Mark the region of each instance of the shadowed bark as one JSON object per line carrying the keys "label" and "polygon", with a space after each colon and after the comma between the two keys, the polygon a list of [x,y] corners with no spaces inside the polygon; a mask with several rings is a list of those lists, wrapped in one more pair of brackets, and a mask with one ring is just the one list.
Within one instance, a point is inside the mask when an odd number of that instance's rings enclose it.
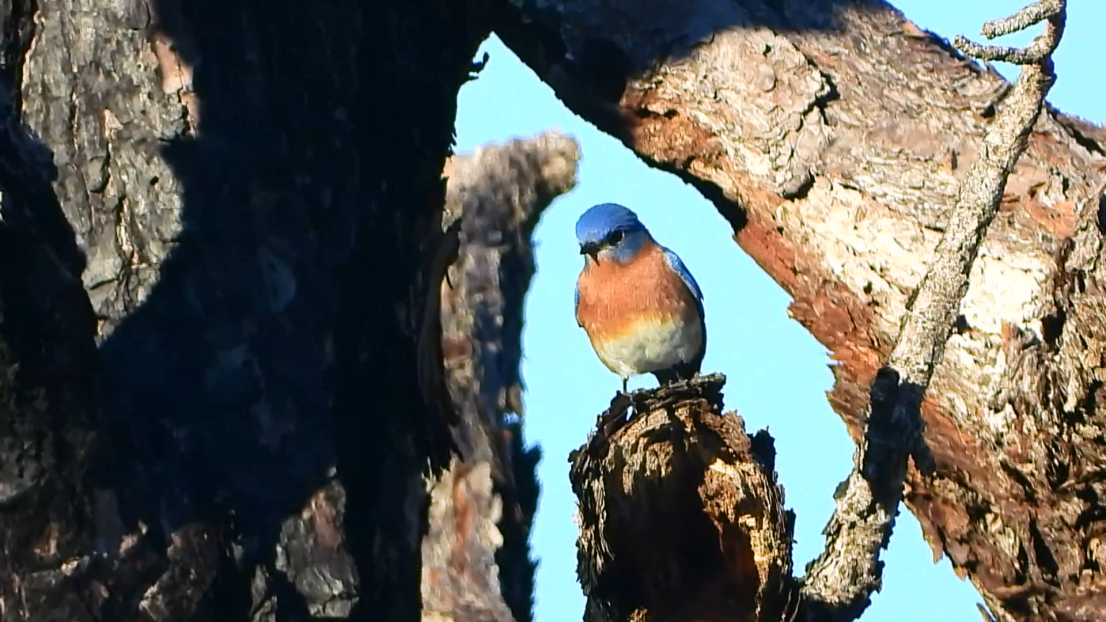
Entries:
{"label": "shadowed bark", "polygon": [[[980,159],[984,134],[1010,104],[1011,86],[995,72],[966,59],[945,42],[879,0],[650,3],[648,9],[616,0],[553,2],[496,2],[495,32],[576,112],[618,138],[652,165],[675,173],[700,189],[734,225],[736,241],[795,298],[789,312],[834,352],[836,384],[829,397],[857,440],[866,431],[869,386],[890,356],[906,315],[941,241],[966,172]],[[953,333],[938,355],[921,409],[926,453],[936,470],[906,469],[905,502],[919,520],[936,556],[948,555],[960,576],[969,576],[1001,619],[1090,620],[1106,606],[1106,566],[1101,558],[1102,496],[1094,464],[1102,463],[1106,422],[1097,409],[1106,367],[1106,343],[1100,337],[1106,293],[1098,282],[1099,207],[1106,177],[1106,149],[1101,130],[1048,108],[1037,120],[1001,196],[1001,205],[974,260]]]}
{"label": "shadowed bark", "polygon": [[532,618],[534,562],[529,557],[528,539],[536,508],[538,492],[535,469],[540,453],[536,448],[523,448],[520,420],[522,416],[521,339],[524,296],[535,269],[530,237],[544,209],[557,197],[575,187],[579,148],[574,139],[548,132],[536,138],[486,146],[455,158],[448,164],[447,219],[459,219],[459,256],[442,285],[442,338],[448,382],[461,421],[456,434],[460,455],[430,487],[429,531],[423,542],[423,620],[529,622]]}
{"label": "shadowed bark", "polygon": [[450,152],[458,89],[470,76],[472,54],[486,33],[470,23],[464,3],[367,4],[334,2],[308,8],[293,2],[105,2],[97,0],[0,0],[0,189],[3,199],[0,347],[4,381],[0,387],[0,611],[5,621],[419,620],[420,546],[429,498],[423,478],[448,465],[456,416],[441,372],[440,343],[436,293],[445,271],[442,167]]}
{"label": "shadowed bark", "polygon": [[43,215],[61,216],[50,182],[56,172],[49,164],[48,156],[12,116],[13,104],[6,86],[0,83],[0,194],[3,222],[0,226],[0,385],[0,615],[6,621],[28,619],[24,602],[47,600],[58,619],[87,620],[80,598],[64,587],[71,570],[63,566],[92,550],[92,532],[86,528],[94,512],[86,475],[96,445],[95,430],[100,414],[99,367],[93,335],[96,320],[78,277],[84,263],[67,261],[78,258],[71,234]]}

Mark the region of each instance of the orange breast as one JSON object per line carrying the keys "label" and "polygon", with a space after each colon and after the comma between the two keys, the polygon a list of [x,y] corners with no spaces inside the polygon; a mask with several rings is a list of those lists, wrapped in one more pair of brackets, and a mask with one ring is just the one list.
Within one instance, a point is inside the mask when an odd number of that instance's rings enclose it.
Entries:
{"label": "orange breast", "polygon": [[609,261],[596,264],[590,261],[579,277],[578,284],[580,295],[577,317],[593,341],[619,337],[636,321],[646,319],[669,321],[681,319],[688,322],[696,321],[697,311],[693,296],[681,279],[669,269],[659,246],[649,241],[634,261],[620,265]]}

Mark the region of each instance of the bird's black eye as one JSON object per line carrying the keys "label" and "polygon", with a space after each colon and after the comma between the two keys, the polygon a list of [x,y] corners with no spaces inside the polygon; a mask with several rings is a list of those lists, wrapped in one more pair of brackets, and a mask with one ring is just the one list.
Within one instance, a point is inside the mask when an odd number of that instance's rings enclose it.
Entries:
{"label": "bird's black eye", "polygon": [[619,243],[623,240],[625,236],[625,232],[621,230],[616,230],[608,235],[606,240],[608,245],[615,245]]}

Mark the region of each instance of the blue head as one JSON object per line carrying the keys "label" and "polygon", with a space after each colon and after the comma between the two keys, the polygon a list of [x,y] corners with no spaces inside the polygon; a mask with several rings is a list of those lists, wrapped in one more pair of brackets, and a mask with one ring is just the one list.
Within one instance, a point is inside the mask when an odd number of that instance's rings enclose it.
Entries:
{"label": "blue head", "polygon": [[634,212],[627,208],[613,203],[603,203],[591,207],[578,219],[575,229],[581,253],[597,263],[608,261],[624,263],[634,258],[645,242],[651,239],[650,234]]}

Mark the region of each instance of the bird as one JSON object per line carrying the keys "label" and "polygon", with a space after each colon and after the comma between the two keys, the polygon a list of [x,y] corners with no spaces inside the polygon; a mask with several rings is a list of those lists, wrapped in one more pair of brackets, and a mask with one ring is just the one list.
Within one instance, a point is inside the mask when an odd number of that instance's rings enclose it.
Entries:
{"label": "bird", "polygon": [[677,253],[658,243],[633,211],[617,203],[601,203],[587,209],[576,222],[575,233],[584,264],[576,284],[575,311],[577,324],[585,331],[595,352],[602,363],[622,379],[622,392],[626,394],[628,378],[651,372],[662,385],[693,378],[700,372],[707,344],[702,290]]}

